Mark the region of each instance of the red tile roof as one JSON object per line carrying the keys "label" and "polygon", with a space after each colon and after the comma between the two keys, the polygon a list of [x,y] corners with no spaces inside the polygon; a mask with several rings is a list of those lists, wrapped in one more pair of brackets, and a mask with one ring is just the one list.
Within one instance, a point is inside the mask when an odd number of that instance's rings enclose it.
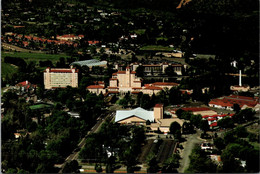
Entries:
{"label": "red tile roof", "polygon": [[187,111],[195,112],[204,111],[210,111],[211,109],[204,107],[192,107],[190,108],[181,108],[182,110]]}
{"label": "red tile roof", "polygon": [[137,94],[141,92],[142,91],[133,91],[130,93],[135,94]]}
{"label": "red tile roof", "polygon": [[155,90],[162,90],[162,88],[161,87],[149,86],[144,89]]}
{"label": "red tile roof", "polygon": [[163,104],[157,104],[153,107],[163,107]]}
{"label": "red tile roof", "polygon": [[228,107],[226,106],[232,107],[234,103],[235,104],[239,104],[241,108],[242,107],[245,105],[250,106],[248,107],[253,107],[259,102],[257,98],[241,96],[233,95],[229,95],[231,96],[226,96],[222,98],[218,99],[213,99],[208,103],[211,104],[218,105],[224,107]]}
{"label": "red tile roof", "polygon": [[18,82],[17,86],[24,86],[32,84],[31,83],[27,81],[24,81],[19,83]]}
{"label": "red tile roof", "polygon": [[[49,72],[58,73],[72,73],[72,69],[56,69],[48,68],[46,69],[50,69]],[[74,68],[76,73],[78,73],[78,69],[76,69]],[[46,71],[47,70],[43,71],[46,72]]]}
{"label": "red tile roof", "polygon": [[156,82],[151,84],[155,85],[153,86],[178,86],[179,84],[178,83],[170,82]]}
{"label": "red tile roof", "polygon": [[108,93],[120,93],[117,91],[108,91]]}
{"label": "red tile roof", "polygon": [[88,89],[104,89],[104,87],[99,85],[91,85],[86,88]]}
{"label": "red tile roof", "polygon": [[[118,71],[117,74],[126,74],[126,71]],[[131,74],[135,74],[136,72],[135,71],[131,71]],[[113,75],[114,75],[114,74],[113,73]]]}
{"label": "red tile roof", "polygon": [[88,42],[90,45],[99,43],[99,41],[88,41]]}
{"label": "red tile roof", "polygon": [[134,87],[131,89],[142,89],[142,87]]}
{"label": "red tile roof", "polygon": [[217,126],[217,122],[215,122],[211,124],[210,127],[216,127]]}
{"label": "red tile roof", "polygon": [[118,87],[108,87],[108,89],[118,89]]}
{"label": "red tile roof", "polygon": [[217,120],[216,118],[208,118],[208,121],[212,121]]}

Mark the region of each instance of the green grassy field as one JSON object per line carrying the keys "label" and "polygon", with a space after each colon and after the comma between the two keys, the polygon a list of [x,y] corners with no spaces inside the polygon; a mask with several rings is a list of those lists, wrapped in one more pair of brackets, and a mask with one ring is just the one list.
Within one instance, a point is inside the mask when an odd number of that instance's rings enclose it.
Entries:
{"label": "green grassy field", "polygon": [[52,108],[53,106],[49,104],[39,104],[37,105],[33,105],[29,107],[31,110],[36,110],[41,109]]}
{"label": "green grassy field", "polygon": [[173,48],[163,46],[157,45],[147,45],[149,46],[145,46],[139,49],[141,50],[154,51],[152,50],[157,51],[173,51]]}
{"label": "green grassy field", "polygon": [[7,63],[4,63],[2,60],[1,65],[1,75],[4,80],[7,74],[9,76],[9,78],[12,74],[17,72],[18,70],[19,69],[15,66]]}
{"label": "green grassy field", "polygon": [[60,59],[58,58],[63,57],[65,58],[70,57],[65,54],[51,54],[37,53],[33,53],[17,52],[1,52],[1,57],[2,59],[7,56],[13,57],[17,57],[22,58],[27,62],[34,61],[38,63],[40,61],[44,61],[49,60],[53,62],[54,63],[55,63]]}
{"label": "green grassy field", "polygon": [[131,31],[135,33],[138,35],[140,35],[144,34],[146,29],[138,29]]}

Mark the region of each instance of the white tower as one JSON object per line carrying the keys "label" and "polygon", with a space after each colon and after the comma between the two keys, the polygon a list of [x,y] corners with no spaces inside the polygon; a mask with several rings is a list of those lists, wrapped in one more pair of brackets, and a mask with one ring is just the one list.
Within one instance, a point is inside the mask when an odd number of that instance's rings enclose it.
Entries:
{"label": "white tower", "polygon": [[239,72],[239,86],[242,86],[242,74],[240,69]]}

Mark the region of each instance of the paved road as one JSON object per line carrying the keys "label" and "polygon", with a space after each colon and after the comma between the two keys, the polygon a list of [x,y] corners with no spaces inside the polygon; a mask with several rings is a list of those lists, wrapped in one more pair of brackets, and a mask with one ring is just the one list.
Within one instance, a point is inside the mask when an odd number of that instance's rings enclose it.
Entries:
{"label": "paved road", "polygon": [[[112,113],[110,112],[105,118],[99,117],[99,119],[97,123],[92,127],[90,131],[88,131],[87,135],[84,137],[78,145],[78,146],[81,150],[85,145],[86,141],[86,137],[90,134],[92,133],[96,133],[99,129],[100,127],[107,117],[112,117],[116,114],[114,112]],[[73,160],[77,160],[80,150],[76,152],[74,152],[67,157],[65,161],[60,167],[61,168],[59,172],[60,173],[62,173],[62,171],[66,163],[69,162]]]}
{"label": "paved road", "polygon": [[203,140],[199,138],[200,134],[200,132],[195,133],[197,134],[188,135],[187,140],[186,142],[182,143],[182,144],[184,148],[181,152],[180,156],[181,156],[180,166],[178,170],[179,173],[184,173],[184,171],[187,167],[188,168],[190,162],[189,155],[191,154],[193,147],[194,149],[195,144],[199,144],[203,142],[205,140]]}

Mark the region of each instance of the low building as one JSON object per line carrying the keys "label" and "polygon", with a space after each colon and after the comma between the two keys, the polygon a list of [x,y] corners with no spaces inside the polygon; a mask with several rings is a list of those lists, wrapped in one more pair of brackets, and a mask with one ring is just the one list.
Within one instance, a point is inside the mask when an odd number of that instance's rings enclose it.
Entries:
{"label": "low building", "polygon": [[72,41],[79,40],[85,37],[83,36],[85,35],[79,35],[77,36],[72,34],[69,34],[60,36],[58,35],[56,36],[57,40]]}
{"label": "low building", "polygon": [[238,86],[240,85],[233,85],[235,86],[230,86],[230,90],[235,91],[239,91],[246,92],[250,90],[250,86],[248,85]]}
{"label": "low building", "polygon": [[21,92],[27,92],[29,90],[34,90],[37,86],[32,84],[28,81],[27,80],[22,82],[21,82],[15,85],[15,87],[17,90],[21,90]]}
{"label": "low building", "polygon": [[82,67],[82,66],[86,66],[90,68],[91,69],[93,68],[91,67],[99,66],[97,67],[102,67],[106,68],[107,66],[107,61],[100,61],[96,59],[89,59],[91,60],[78,61],[71,63],[70,66],[78,65]]}
{"label": "low building", "polygon": [[116,111],[115,122],[123,124],[145,124],[148,119],[150,122],[154,122],[154,111],[148,111],[139,107],[138,108],[131,110],[120,110]]}
{"label": "low building", "polygon": [[78,87],[78,70],[75,68],[66,69],[64,68],[49,68],[48,66],[44,72],[44,85],[45,89],[61,88],[65,88],[68,86],[70,86],[76,88]]}
{"label": "low building", "polygon": [[250,97],[235,95],[229,95],[231,96],[226,96],[215,99],[213,99],[209,102],[209,106],[212,107],[224,109],[233,110],[233,106],[234,104],[238,104],[240,107],[241,108],[251,108],[255,110],[260,108],[256,108],[259,106],[259,98],[257,97]]}
{"label": "low building", "polygon": [[[130,66],[133,71],[135,71],[136,70],[138,66],[143,66],[144,68],[144,74],[147,75],[155,75],[164,74],[166,68],[171,66],[177,74],[178,75],[182,75],[182,69],[184,68],[182,64],[171,63],[163,62],[165,63],[150,64],[134,63],[133,62]],[[119,68],[119,64],[117,67]]]}
{"label": "low building", "polygon": [[233,114],[218,114],[214,115],[206,115],[202,116],[202,119],[207,120],[210,127],[210,129],[214,129],[218,128],[217,121],[222,119],[226,117],[230,117],[231,118],[235,115]]}
{"label": "low building", "polygon": [[86,88],[92,93],[96,93],[98,95],[102,93],[103,94],[107,93],[106,92],[106,90],[104,86],[98,85],[91,85]]}
{"label": "low building", "polygon": [[190,112],[195,115],[199,115],[199,114],[203,116],[206,115],[210,115],[208,116],[212,115],[216,115],[218,113],[214,111],[209,108],[205,107],[188,107],[186,108],[182,108],[174,109],[170,110],[170,113],[175,114],[178,109],[181,109],[185,111]]}
{"label": "low building", "polygon": [[156,122],[161,119],[163,119],[163,105],[161,104],[156,104],[154,107],[154,111],[148,111],[140,107],[137,108],[132,110],[120,110],[116,111],[115,122],[123,124],[145,124],[148,119],[151,122]]}

